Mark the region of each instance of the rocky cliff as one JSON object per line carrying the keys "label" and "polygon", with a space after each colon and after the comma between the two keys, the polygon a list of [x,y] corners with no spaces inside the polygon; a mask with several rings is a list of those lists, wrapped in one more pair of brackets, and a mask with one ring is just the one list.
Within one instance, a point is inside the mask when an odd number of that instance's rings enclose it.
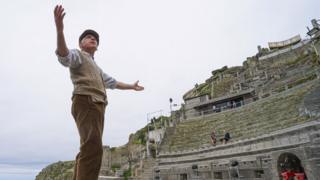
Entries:
{"label": "rocky cliff", "polygon": [[59,162],[52,164],[43,169],[36,177],[36,180],[67,180],[72,179],[74,163],[74,161],[63,161],[65,162],[60,161]]}

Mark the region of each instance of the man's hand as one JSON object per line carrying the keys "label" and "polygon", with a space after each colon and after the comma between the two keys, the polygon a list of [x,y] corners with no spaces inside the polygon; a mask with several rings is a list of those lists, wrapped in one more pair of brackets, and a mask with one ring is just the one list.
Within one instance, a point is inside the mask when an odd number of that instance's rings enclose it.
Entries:
{"label": "man's hand", "polygon": [[55,21],[57,32],[63,32],[63,26],[64,28],[63,21],[64,17],[66,14],[64,11],[64,7],[63,9],[62,5],[56,5],[55,9],[54,10],[54,15]]}
{"label": "man's hand", "polygon": [[137,91],[141,91],[145,89],[143,88],[145,87],[138,85],[139,81],[136,81],[133,85],[133,89]]}

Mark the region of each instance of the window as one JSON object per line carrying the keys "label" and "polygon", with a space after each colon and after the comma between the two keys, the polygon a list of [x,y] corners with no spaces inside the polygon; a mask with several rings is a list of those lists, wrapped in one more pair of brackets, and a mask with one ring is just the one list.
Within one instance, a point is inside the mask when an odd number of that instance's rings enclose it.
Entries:
{"label": "window", "polygon": [[223,179],[223,177],[222,172],[214,172],[214,179]]}
{"label": "window", "polygon": [[187,174],[180,174],[180,180],[187,180]]}
{"label": "window", "polygon": [[264,174],[264,170],[255,170],[255,171],[254,175],[255,173],[255,178],[262,178],[263,174]]}

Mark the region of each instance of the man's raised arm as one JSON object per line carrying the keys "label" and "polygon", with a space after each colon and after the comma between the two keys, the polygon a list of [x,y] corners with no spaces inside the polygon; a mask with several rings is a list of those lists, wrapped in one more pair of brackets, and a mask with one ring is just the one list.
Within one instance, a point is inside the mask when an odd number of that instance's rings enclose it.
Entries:
{"label": "man's raised arm", "polygon": [[64,11],[64,7],[63,9],[62,5],[57,5],[54,10],[54,15],[56,27],[57,33],[57,54],[60,56],[64,57],[68,55],[69,51],[66,44],[63,31],[64,26],[63,24],[63,20],[66,13]]}

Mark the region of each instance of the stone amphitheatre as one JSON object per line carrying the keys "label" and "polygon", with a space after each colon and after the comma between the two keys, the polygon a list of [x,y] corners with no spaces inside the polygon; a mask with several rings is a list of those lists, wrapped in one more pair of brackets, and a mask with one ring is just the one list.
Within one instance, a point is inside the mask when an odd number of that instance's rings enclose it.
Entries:
{"label": "stone amphitheatre", "polygon": [[[184,102],[180,109],[172,112],[170,117],[156,117],[144,128],[131,135],[127,144],[121,147],[111,148],[106,146],[104,150],[104,157],[100,179],[140,179],[183,180],[221,180],[226,179],[257,180],[267,180],[290,179],[297,179],[320,180],[320,56],[320,26],[316,20],[311,20],[312,26],[307,32],[308,38],[303,39],[300,35],[277,42],[269,42],[267,47],[258,46],[258,52],[244,61],[242,66],[232,67],[226,67],[212,71],[212,76],[200,83],[183,95]],[[38,180],[54,176],[58,179],[68,179],[72,173],[73,162],[59,162],[46,168],[37,176]],[[220,141],[226,132],[230,134],[231,138],[226,144]],[[217,144],[212,144],[210,136],[214,130]]]}

